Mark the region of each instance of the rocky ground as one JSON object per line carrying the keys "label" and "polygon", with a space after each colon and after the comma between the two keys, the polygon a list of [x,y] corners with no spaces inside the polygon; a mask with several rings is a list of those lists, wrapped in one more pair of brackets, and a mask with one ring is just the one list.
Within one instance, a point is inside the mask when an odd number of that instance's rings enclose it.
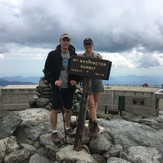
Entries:
{"label": "rocky ground", "polygon": [[[78,163],[148,163],[163,163],[163,117],[151,117],[144,115],[139,116],[134,114],[125,113],[121,116],[117,115],[101,114],[98,115],[98,120],[101,130],[101,134],[96,138],[91,138],[88,136],[87,127],[84,130],[82,142],[82,149],[78,152],[73,149],[74,138],[67,138],[68,144],[60,147],[54,145],[51,140],[50,133],[51,128],[49,120],[49,111],[42,108],[32,108],[21,111],[17,111],[0,114],[0,163],[20,163],[18,162],[25,163],[71,163],[69,162]],[[58,128],[59,136],[63,138],[64,134],[62,115],[59,113],[58,124]],[[87,119],[86,121],[86,126],[87,126]]]}

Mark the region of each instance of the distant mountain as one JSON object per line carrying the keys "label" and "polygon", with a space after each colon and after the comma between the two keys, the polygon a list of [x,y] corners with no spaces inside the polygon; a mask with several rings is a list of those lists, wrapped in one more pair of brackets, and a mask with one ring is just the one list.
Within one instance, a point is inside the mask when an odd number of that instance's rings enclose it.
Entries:
{"label": "distant mountain", "polygon": [[[127,76],[110,76],[109,80],[103,80],[104,85],[105,84],[118,85],[143,85],[144,83],[148,83],[148,85],[162,85],[163,83],[163,76],[143,76],[129,75]],[[28,77],[16,76],[12,77],[4,76],[5,77],[0,77],[0,86],[8,85],[19,84],[38,84],[41,77],[41,76],[32,77]]]}
{"label": "distant mountain", "polygon": [[4,76],[5,77],[0,77],[0,79],[2,79],[12,82],[16,82],[14,81],[19,82],[28,82],[36,84],[38,84],[41,77],[40,76],[32,77],[28,77],[16,76],[12,77]]}
{"label": "distant mountain", "polygon": [[111,78],[107,81],[108,80],[103,81],[104,83],[109,84],[117,84],[115,85],[119,84],[122,85],[120,84],[124,84],[128,85],[126,84],[137,85],[141,85],[145,83],[148,83],[148,85],[162,85],[163,83],[163,76],[142,76],[131,75],[127,76],[123,76],[109,77]]}
{"label": "distant mountain", "polygon": [[13,81],[9,81],[2,79],[0,79],[0,86],[14,85],[27,85],[36,84],[31,82],[27,82]]}

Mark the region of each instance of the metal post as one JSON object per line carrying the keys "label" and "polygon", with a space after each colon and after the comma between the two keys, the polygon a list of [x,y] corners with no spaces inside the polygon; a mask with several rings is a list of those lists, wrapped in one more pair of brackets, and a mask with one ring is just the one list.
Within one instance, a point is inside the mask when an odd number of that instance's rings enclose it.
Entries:
{"label": "metal post", "polygon": [[107,106],[105,106],[105,114],[108,114]]}

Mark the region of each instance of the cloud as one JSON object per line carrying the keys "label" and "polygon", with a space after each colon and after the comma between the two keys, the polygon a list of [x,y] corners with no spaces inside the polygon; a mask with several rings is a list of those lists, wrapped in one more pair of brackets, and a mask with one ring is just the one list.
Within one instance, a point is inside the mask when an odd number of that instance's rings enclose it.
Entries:
{"label": "cloud", "polygon": [[89,1],[85,0],[79,1],[73,0],[69,1],[63,0],[58,1],[54,0],[43,1],[37,0],[0,0],[0,7],[1,13],[0,17],[1,21],[0,26],[0,53],[6,58],[12,58],[16,60],[26,59],[45,59],[48,52],[59,44],[59,40],[60,34],[67,32],[71,34],[73,44],[78,52],[83,50],[82,42],[84,38],[91,37],[94,42],[94,50],[100,52],[105,56],[109,53],[109,57],[113,62],[113,66],[124,68],[125,66],[132,69],[137,68],[146,68],[158,66],[163,66],[163,61],[162,57],[163,51],[163,20],[162,22],[163,12],[162,8],[163,4],[162,0],[153,1],[153,0],[120,1],[106,0],[100,0]]}
{"label": "cloud", "polygon": [[103,55],[103,53],[101,54],[103,57],[103,59],[110,60],[112,62],[112,66],[114,66],[120,68],[127,68],[125,67],[130,68],[134,68],[135,67],[131,60],[128,60],[128,56],[126,59],[126,57],[121,55],[117,53],[107,53],[109,54],[104,53]]}
{"label": "cloud", "polygon": [[41,54],[38,54],[30,59],[34,60],[44,60],[44,56]]}
{"label": "cloud", "polygon": [[[24,0],[20,6],[13,4],[8,6],[8,3],[1,5],[1,10],[3,14],[2,18],[2,27],[5,31],[1,30],[1,32],[7,32],[4,37],[6,42],[15,42],[19,44],[31,46],[42,46],[47,48],[53,44],[57,44],[58,42],[59,35],[66,30],[71,33],[76,43],[77,40],[77,48],[81,49],[81,40],[88,36],[92,37],[95,40],[96,46],[100,51],[105,51],[118,52],[130,50],[136,47],[140,44],[148,51],[162,51],[163,49],[162,45],[163,41],[163,25],[160,21],[163,14],[162,8],[155,2],[143,0],[124,2],[107,0],[100,0],[102,1],[95,0],[94,3],[86,1],[79,1],[72,0],[71,3],[64,0],[61,0],[59,4],[54,0],[50,0],[48,2],[41,2],[38,0],[29,0],[28,2]],[[163,4],[163,2],[159,0],[159,4]]]}
{"label": "cloud", "polygon": [[0,59],[3,59],[4,57],[4,55],[2,54],[0,54]]}

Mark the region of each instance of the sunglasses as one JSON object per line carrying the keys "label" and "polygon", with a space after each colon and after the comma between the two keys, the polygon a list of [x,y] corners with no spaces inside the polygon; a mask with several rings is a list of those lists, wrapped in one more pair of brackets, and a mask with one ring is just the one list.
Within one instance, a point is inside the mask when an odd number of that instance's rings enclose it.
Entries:
{"label": "sunglasses", "polygon": [[70,39],[68,38],[63,38],[62,41],[66,42],[70,42]]}

